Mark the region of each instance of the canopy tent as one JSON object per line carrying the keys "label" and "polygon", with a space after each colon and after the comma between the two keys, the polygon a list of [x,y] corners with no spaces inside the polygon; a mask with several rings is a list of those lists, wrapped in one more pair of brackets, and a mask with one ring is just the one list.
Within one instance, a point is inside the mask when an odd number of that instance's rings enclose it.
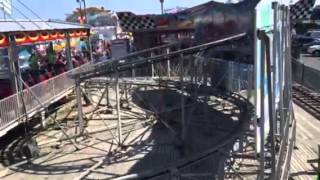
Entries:
{"label": "canopy tent", "polygon": [[50,20],[46,21],[36,20],[0,20],[0,47],[8,47],[9,43],[9,36],[15,37],[10,41],[15,41],[16,45],[21,45],[49,41],[61,39],[66,39],[67,34],[71,37],[89,37],[90,27],[79,24],[71,23],[60,21],[54,21]]}
{"label": "canopy tent", "polygon": [[[22,73],[21,71],[27,67],[27,57],[29,52],[19,53],[20,46],[31,45],[36,45],[50,43],[57,40],[65,40],[63,47],[53,47],[53,49],[60,49],[66,47],[65,52],[67,63],[67,69],[71,70],[73,67],[71,51],[72,44],[74,44],[72,38],[80,38],[87,39],[90,44],[90,28],[91,27],[79,24],[60,21],[46,20],[47,21],[39,20],[0,20],[0,47],[2,56],[0,64],[5,65],[4,67],[0,69],[0,79],[8,81],[10,78],[12,92],[16,92],[20,89],[17,85],[20,79],[16,76],[22,77]],[[91,49],[89,45],[89,59],[91,59]],[[8,85],[0,84],[1,88]]]}

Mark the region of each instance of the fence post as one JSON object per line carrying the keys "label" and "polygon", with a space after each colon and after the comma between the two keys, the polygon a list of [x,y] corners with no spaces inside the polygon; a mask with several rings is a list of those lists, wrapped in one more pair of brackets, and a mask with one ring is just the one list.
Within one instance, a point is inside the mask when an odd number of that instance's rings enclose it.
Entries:
{"label": "fence post", "polygon": [[118,121],[117,121],[118,137],[118,142],[119,144],[117,145],[121,146],[123,142],[122,141],[122,133],[121,116],[120,102],[119,85],[119,74],[117,71],[116,76],[116,88],[115,86],[116,92],[116,99],[117,113],[117,117]]}
{"label": "fence post", "polygon": [[77,100],[78,112],[78,116],[79,130],[79,134],[82,134],[83,132],[83,119],[82,102],[82,97],[81,93],[80,80],[78,76],[75,81],[75,88]]}
{"label": "fence post", "polygon": [[66,50],[67,60],[68,70],[74,69],[73,68],[71,53],[70,35],[69,32],[66,31],[65,33],[66,37]]}
{"label": "fence post", "polygon": [[261,79],[260,80],[260,117],[259,121],[260,133],[260,153],[259,162],[260,160],[259,178],[260,180],[264,180],[265,170],[265,156],[264,152],[265,148],[264,144],[265,132],[265,125],[264,127],[265,119],[264,117],[265,113],[265,109],[264,111],[265,106],[264,102],[265,96],[265,59],[266,55],[265,52],[266,48],[264,42],[261,42],[261,64],[259,68],[260,68],[261,72],[260,77],[256,77]]}
{"label": "fence post", "polygon": [[45,109],[43,109],[40,111],[41,119],[41,125],[44,130],[47,126],[48,124],[48,123],[45,116]]}
{"label": "fence post", "polygon": [[[153,60],[151,63],[151,77],[154,78],[155,74],[155,70]],[[154,52],[151,52],[151,57],[150,55],[151,58],[154,57]]]}
{"label": "fence post", "polygon": [[[181,138],[183,142],[185,141],[186,129],[185,115],[185,111],[184,106],[185,106],[184,91],[184,71],[183,66],[182,64],[181,66],[180,71],[180,75],[181,91],[181,125],[182,129]],[[183,65],[183,56],[183,55],[181,55],[181,61]]]}
{"label": "fence post", "polygon": [[[167,75],[169,79],[171,76],[171,70],[170,59],[168,56],[167,65]],[[170,52],[170,48],[167,48],[166,50],[167,52],[165,53],[169,54]]]}

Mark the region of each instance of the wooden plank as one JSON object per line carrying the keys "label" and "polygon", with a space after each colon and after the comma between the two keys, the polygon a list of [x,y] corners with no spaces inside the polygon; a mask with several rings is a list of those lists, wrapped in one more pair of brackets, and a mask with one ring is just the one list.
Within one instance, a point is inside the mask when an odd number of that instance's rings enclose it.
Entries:
{"label": "wooden plank", "polygon": [[[297,125],[297,140],[296,144],[297,148],[293,153],[291,165],[291,175],[292,179],[299,180],[312,180],[316,179],[316,169],[314,169],[311,163],[308,163],[308,160],[317,159],[317,142],[319,142],[320,135],[320,121],[315,118],[309,114],[301,108],[297,106],[294,107],[296,113]],[[317,168],[316,163],[312,164]]]}

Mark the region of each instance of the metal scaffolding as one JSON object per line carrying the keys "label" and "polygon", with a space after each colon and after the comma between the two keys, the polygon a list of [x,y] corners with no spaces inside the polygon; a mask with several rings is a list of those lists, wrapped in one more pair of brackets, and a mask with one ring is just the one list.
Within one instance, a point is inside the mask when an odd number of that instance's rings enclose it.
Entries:
{"label": "metal scaffolding", "polygon": [[[116,131],[109,129],[120,149],[133,145],[125,141],[123,128],[128,122],[122,120],[123,113],[133,112],[131,108],[139,108],[142,112],[143,119],[135,123],[151,122],[150,127],[157,123],[162,124],[171,134],[174,139],[174,146],[186,149],[189,145],[188,141],[192,132],[189,128],[200,122],[204,131],[212,132],[212,129],[206,130],[206,126],[214,119],[209,114],[213,107],[218,111],[224,113],[228,112],[232,118],[237,119],[236,127],[226,130],[229,134],[215,146],[177,161],[173,161],[167,166],[162,168],[144,172],[135,172],[115,179],[183,179],[209,179],[242,178],[242,174],[235,168],[238,156],[242,162],[244,156],[248,151],[250,144],[254,143],[255,154],[254,158],[259,166],[257,175],[258,179],[287,179],[289,172],[290,159],[295,139],[295,124],[291,96],[290,29],[288,8],[274,3],[274,22],[281,21],[282,25],[280,30],[276,24],[273,32],[257,31],[257,37],[261,44],[261,57],[252,64],[235,59],[220,59],[207,56],[215,47],[233,45],[240,46],[243,39],[248,38],[248,34],[244,33],[208,43],[182,49],[182,44],[172,44],[148,49],[119,58],[96,64],[84,71],[72,74],[76,81],[83,88],[95,106],[95,110],[91,117],[96,116],[101,117],[101,111],[97,109],[106,109],[117,114],[117,126]],[[179,111],[174,120],[180,127],[175,127],[168,119],[168,114]],[[160,93],[169,92],[176,93],[174,102]],[[196,115],[201,117],[201,122],[194,121]],[[78,98],[78,108],[82,106],[81,98]],[[79,110],[79,120],[82,120],[83,112]],[[160,96],[155,105],[151,100]],[[91,171],[86,171],[80,179],[88,175]],[[83,129],[84,123],[79,123],[80,129]],[[199,165],[203,171],[198,170]],[[269,36],[273,36],[272,42]],[[270,123],[270,129],[266,124]],[[146,96],[149,92],[152,95]]]}

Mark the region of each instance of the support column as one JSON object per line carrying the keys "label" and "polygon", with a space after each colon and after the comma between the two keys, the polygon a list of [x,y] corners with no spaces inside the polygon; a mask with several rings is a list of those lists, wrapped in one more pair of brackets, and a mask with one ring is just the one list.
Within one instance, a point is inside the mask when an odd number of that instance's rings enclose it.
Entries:
{"label": "support column", "polygon": [[259,159],[260,163],[259,178],[260,180],[264,180],[265,166],[265,154],[264,150],[265,150],[264,144],[265,132],[265,125],[264,127],[265,120],[264,116],[265,114],[264,110],[265,88],[265,55],[265,45],[262,41],[261,44],[261,65],[260,70],[261,68],[260,81],[260,92],[261,90],[260,97],[260,112],[261,110],[259,122],[260,132],[260,157]]}
{"label": "support column", "polygon": [[82,95],[81,90],[79,77],[77,77],[75,81],[75,88],[77,100],[78,114],[78,122],[79,132],[80,136],[82,134],[84,129],[83,130],[84,126],[83,121],[83,117],[82,100]]}
{"label": "support column", "polygon": [[71,54],[71,42],[70,42],[71,40],[69,32],[65,32],[66,38],[66,52],[67,60],[68,70],[74,69],[73,68],[73,66]]}
{"label": "support column", "polygon": [[276,159],[275,138],[274,134],[275,132],[274,123],[277,121],[273,118],[277,117],[274,114],[275,108],[275,104],[273,92],[272,87],[272,75],[271,60],[271,56],[270,51],[271,53],[270,43],[269,39],[266,34],[265,34],[266,52],[266,70],[267,83],[268,101],[268,105],[269,113],[268,111],[269,116],[270,126],[270,130],[269,135],[271,143],[271,174],[272,172],[271,178],[276,172]]}
{"label": "support column", "polygon": [[[272,74],[272,97],[273,95],[272,101],[273,107],[272,111],[273,115],[272,120],[273,118],[273,126],[274,124],[273,132],[276,133],[278,132],[277,116],[275,107],[276,103],[275,101],[276,95],[276,78],[278,73],[276,68],[278,64],[277,57],[277,53],[278,33],[278,28],[277,23],[274,23],[273,30],[273,40],[272,59],[272,68],[271,66]],[[274,22],[278,22],[278,10],[279,6],[278,2],[274,2],[273,1],[272,6],[274,13]]]}
{"label": "support column", "polygon": [[124,84],[125,88],[124,91],[125,95],[125,99],[127,104],[127,107],[125,108],[130,109],[130,106],[128,94],[129,93],[128,84],[126,83]]}
{"label": "support column", "polygon": [[[170,59],[168,56],[167,65],[167,75],[169,79],[171,76],[171,68]],[[167,48],[166,51],[167,54],[171,53],[170,52],[170,48]]]}
{"label": "support column", "polygon": [[132,78],[135,79],[136,73],[135,72],[135,68],[133,66],[131,70]]}
{"label": "support column", "polygon": [[318,178],[320,178],[320,145],[318,145]]}
{"label": "support column", "polygon": [[179,57],[181,58],[180,61],[181,64],[180,69],[180,76],[181,92],[181,138],[184,144],[185,141],[186,131],[185,111],[185,106],[184,89],[184,75],[183,60],[184,56],[182,55]]}
{"label": "support column", "polygon": [[121,115],[120,102],[119,85],[119,75],[117,71],[116,76],[116,88],[115,86],[116,92],[116,99],[117,113],[117,117],[118,121],[117,122],[118,138],[118,142],[119,144],[117,145],[121,146],[123,142],[122,141],[122,132]]}
{"label": "support column", "polygon": [[[284,83],[284,57],[283,53],[284,45],[284,38],[285,37],[281,36],[281,40],[279,52],[280,54],[280,56],[279,61],[280,59],[279,68],[280,77],[279,79],[280,87],[279,92],[280,90],[280,100],[279,104],[280,122],[280,129],[279,127],[280,135],[280,140],[282,140],[284,129],[284,120],[285,122],[284,113],[284,105],[283,101],[284,91],[283,87]],[[281,17],[280,15],[282,22],[282,32],[284,32],[284,23],[283,19],[284,15],[283,9],[281,6]]]}
{"label": "support column", "polygon": [[[204,89],[207,89],[208,85],[208,63],[206,59],[204,59],[203,64],[203,79]],[[208,92],[205,92],[204,102],[203,103],[204,117],[204,121],[207,122],[208,122],[209,109],[208,104],[209,99]],[[205,128],[206,132],[210,132],[212,130],[208,127]]]}
{"label": "support column", "polygon": [[109,92],[109,84],[106,84],[106,96],[107,106],[108,108],[112,108],[111,103],[110,105]]}
{"label": "support column", "polygon": [[88,60],[93,61],[94,60],[93,57],[92,51],[93,53],[92,48],[92,43],[90,34],[90,30],[89,29],[87,35],[88,33],[88,43],[89,57],[90,59]]}
{"label": "support column", "polygon": [[252,97],[253,87],[253,73],[254,73],[252,68],[251,65],[248,65],[248,66],[247,70],[248,69],[247,73],[248,81],[247,93],[247,97],[250,103],[251,102],[253,105],[254,103],[252,98],[253,96]]}
{"label": "support column", "polygon": [[16,50],[17,47],[13,36],[9,36],[9,44],[10,42],[8,49],[9,62],[9,66],[11,74],[10,79],[11,77],[11,85],[13,92],[13,93],[17,93],[19,88],[18,87],[19,79],[15,76],[18,75],[21,77],[19,66],[18,58],[17,56],[18,52]]}
{"label": "support column", "polygon": [[[155,74],[155,70],[153,60],[151,63],[151,77],[154,78]],[[154,57],[154,52],[151,52],[151,57],[150,55],[151,58]]]}
{"label": "support column", "polygon": [[10,74],[11,84],[11,88],[13,92],[13,94],[17,93],[16,99],[17,103],[15,108],[15,112],[18,118],[21,114],[21,102],[19,98],[19,88],[20,86],[22,90],[22,83],[19,79],[19,77],[22,79],[19,65],[17,48],[15,41],[14,36],[8,36],[9,40],[9,46],[8,50],[9,62]]}
{"label": "support column", "polygon": [[47,119],[46,121],[45,112],[46,114],[45,109],[43,109],[40,111],[41,121],[41,126],[44,130],[45,128],[46,130],[48,123]]}

